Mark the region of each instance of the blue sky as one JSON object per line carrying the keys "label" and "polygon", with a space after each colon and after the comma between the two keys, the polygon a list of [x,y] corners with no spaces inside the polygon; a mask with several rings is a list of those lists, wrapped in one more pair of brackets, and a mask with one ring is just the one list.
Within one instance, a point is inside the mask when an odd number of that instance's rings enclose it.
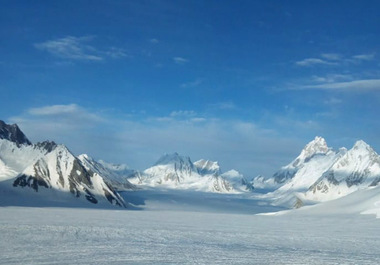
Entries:
{"label": "blue sky", "polygon": [[351,147],[357,139],[363,139],[379,151],[380,103],[380,1],[136,1],[2,1],[0,12],[0,91],[2,95],[1,119],[11,123],[18,123],[32,141],[50,139],[67,145],[75,154],[86,153],[96,158],[127,164],[134,168],[141,169],[148,167],[164,153],[178,152],[195,160],[203,158],[219,161],[223,170],[234,168],[249,176],[260,174],[269,175],[295,157],[303,146],[317,135],[323,136],[332,147]]}

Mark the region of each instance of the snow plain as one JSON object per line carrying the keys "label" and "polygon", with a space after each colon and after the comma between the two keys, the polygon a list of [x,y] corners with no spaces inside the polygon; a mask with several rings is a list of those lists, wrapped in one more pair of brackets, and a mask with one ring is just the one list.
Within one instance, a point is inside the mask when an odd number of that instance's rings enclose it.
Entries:
{"label": "snow plain", "polygon": [[[113,207],[104,208],[54,207],[47,205],[41,207],[19,206],[15,203],[9,207],[4,200],[0,208],[0,264],[380,264],[380,221],[373,215],[364,215],[345,211],[322,214],[317,205],[305,209],[287,212],[277,215],[256,215],[259,213],[279,210],[263,203],[254,198],[206,193],[153,190],[142,190],[123,194],[126,199],[136,204],[136,210],[125,210]],[[340,207],[345,203],[341,203],[336,207]]]}

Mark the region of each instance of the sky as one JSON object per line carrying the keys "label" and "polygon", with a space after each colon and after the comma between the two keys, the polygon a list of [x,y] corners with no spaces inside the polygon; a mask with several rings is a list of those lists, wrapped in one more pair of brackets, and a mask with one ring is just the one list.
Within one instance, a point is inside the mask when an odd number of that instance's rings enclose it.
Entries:
{"label": "sky", "polygon": [[295,158],[304,146],[316,136],[323,136],[331,148],[352,147],[356,140],[363,139],[380,153],[380,44],[380,1],[322,1],[239,0],[177,1],[155,0],[123,1],[114,0],[22,1],[0,0],[0,90],[1,96],[0,119],[10,123],[17,123],[31,141],[53,140],[66,145],[76,155],[85,153],[97,159],[126,164],[132,168],[141,170],[153,165],[162,154],[175,152],[191,157],[192,162],[202,158],[218,161],[223,171],[236,168],[249,178],[262,174],[268,176]]}

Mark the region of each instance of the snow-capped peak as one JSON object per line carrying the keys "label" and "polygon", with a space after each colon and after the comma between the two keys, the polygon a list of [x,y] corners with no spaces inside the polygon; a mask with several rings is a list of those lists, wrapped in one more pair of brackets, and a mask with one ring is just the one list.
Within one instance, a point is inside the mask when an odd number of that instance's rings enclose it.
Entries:
{"label": "snow-capped peak", "polygon": [[4,139],[8,140],[17,144],[17,146],[24,145],[30,145],[32,144],[16,124],[9,125],[4,122],[5,121],[0,120],[0,139]]}
{"label": "snow-capped peak", "polygon": [[131,169],[125,164],[116,164],[107,162],[103,160],[98,160],[98,162],[106,168],[113,171],[118,172],[123,172]]}
{"label": "snow-capped peak", "polygon": [[156,162],[154,166],[162,165],[179,164],[184,164],[191,165],[191,167],[193,167],[193,163],[191,162],[190,158],[186,156],[181,156],[177,152],[170,154],[166,154],[164,155]]}
{"label": "snow-capped peak", "polygon": [[366,142],[362,140],[357,140],[359,141],[356,141],[352,149],[355,150],[366,150],[371,152],[375,152],[374,151],[371,146],[366,143]]}
{"label": "snow-capped peak", "polygon": [[316,154],[326,154],[330,149],[327,145],[327,144],[324,138],[317,136],[316,136],[314,140],[310,142],[305,146],[300,155],[299,158],[307,159]]}
{"label": "snow-capped peak", "polygon": [[198,168],[199,173],[202,175],[210,174],[219,175],[221,174],[220,167],[217,161],[214,161],[202,159],[195,162],[194,161],[194,165]]}

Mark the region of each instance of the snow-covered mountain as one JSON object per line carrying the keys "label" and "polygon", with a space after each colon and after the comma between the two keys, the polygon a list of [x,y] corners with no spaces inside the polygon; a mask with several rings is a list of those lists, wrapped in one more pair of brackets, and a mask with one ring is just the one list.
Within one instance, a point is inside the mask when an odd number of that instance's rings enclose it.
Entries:
{"label": "snow-covered mountain", "polygon": [[310,186],[309,190],[306,194],[306,198],[322,201],[338,198],[353,192],[356,190],[378,185],[380,181],[380,157],[368,144],[361,140],[356,142],[354,146],[337,160],[329,169],[324,172],[321,176],[314,184]]}
{"label": "snow-covered mountain", "polygon": [[340,148],[337,152],[327,146],[326,141],[320,137],[316,137],[314,140],[307,144],[298,157],[275,173],[272,178],[266,179],[263,178],[255,179],[256,188],[264,188],[270,186],[275,187],[274,191],[266,194],[266,198],[271,198],[276,205],[301,206],[305,203],[325,201],[342,197],[351,193],[359,189],[365,189],[371,186],[377,185],[380,181],[380,157],[370,146],[363,141],[356,142],[352,149]]}
{"label": "snow-covered mountain", "polygon": [[137,171],[129,169],[127,165],[121,164],[114,164],[106,162],[102,160],[97,161],[92,158],[86,154],[78,155],[78,158],[86,169],[95,173],[101,176],[116,189],[119,191],[128,190],[132,190],[136,189],[136,186],[129,182],[128,179],[138,173]]}
{"label": "snow-covered mountain", "polygon": [[16,124],[9,125],[4,122],[5,121],[0,120],[0,139],[4,139],[16,143],[17,146],[24,145],[31,145],[31,143],[21,130],[19,128]]}
{"label": "snow-covered mountain", "polygon": [[95,172],[86,169],[80,160],[73,155],[64,145],[58,145],[53,142],[47,141],[35,144],[32,144],[18,128],[17,125],[3,125],[6,123],[0,122],[2,126],[0,144],[0,181],[7,183],[14,188],[30,188],[37,192],[45,188],[66,193],[70,193],[79,198],[85,198],[90,202],[96,204],[100,201],[107,201],[115,205],[126,206],[125,202],[112,186],[105,181],[102,176]]}
{"label": "snow-covered mountain", "polygon": [[289,164],[283,167],[273,175],[274,181],[279,184],[284,183],[291,179],[295,177],[299,170],[303,169],[306,165],[307,168],[309,162],[316,159],[320,161],[325,159],[326,157],[330,157],[336,154],[327,145],[325,140],[321,137],[315,137],[315,139],[307,144],[301,152],[300,155]]}
{"label": "snow-covered mountain", "polygon": [[190,189],[211,192],[234,193],[253,189],[250,184],[241,174],[236,171],[227,172],[222,174],[219,166],[217,162],[202,159],[193,163],[189,157],[179,155],[178,153],[177,153],[163,155],[155,164],[155,165],[143,171],[141,175],[129,179],[132,183],[137,184],[151,186],[160,186],[175,189]]}

